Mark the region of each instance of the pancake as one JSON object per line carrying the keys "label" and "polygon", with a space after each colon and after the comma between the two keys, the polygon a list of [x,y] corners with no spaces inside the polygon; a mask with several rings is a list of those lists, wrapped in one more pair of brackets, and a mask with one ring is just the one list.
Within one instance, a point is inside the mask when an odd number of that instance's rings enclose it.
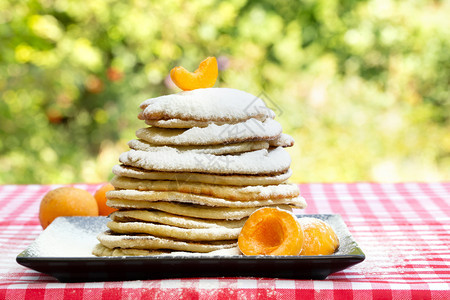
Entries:
{"label": "pancake", "polygon": [[132,221],[149,222],[175,226],[177,227],[190,229],[213,228],[240,228],[244,225],[246,218],[238,220],[212,220],[195,218],[172,214],[160,211],[146,210],[127,210],[123,211],[116,211],[109,215],[110,219],[117,222],[128,222]]}
{"label": "pancake", "polygon": [[[246,200],[242,201],[234,200],[229,200],[221,198],[212,197],[187,193],[173,192],[146,191],[130,190],[114,190],[106,193],[108,206],[114,206],[116,202],[115,200],[129,200],[139,202],[155,202],[160,201],[178,203],[182,203],[203,205],[215,207],[241,208],[250,207],[259,207],[280,204],[284,204],[294,206],[300,208],[305,208],[305,200],[301,197],[297,196],[297,197],[273,199],[257,200]],[[135,203],[139,208],[143,208],[140,203]]]}
{"label": "pancake", "polygon": [[201,183],[197,183],[178,181],[161,181],[134,179],[132,178],[115,176],[110,182],[118,191],[124,189],[128,190],[151,191],[168,191],[193,194],[221,198],[229,200],[236,200],[240,201],[255,200],[290,198],[299,196],[299,187],[295,184],[285,184],[261,186],[234,186],[216,185]]}
{"label": "pancake", "polygon": [[276,121],[272,119],[268,119],[264,121],[260,121],[255,119],[250,119],[242,123],[219,125],[211,124],[204,128],[195,127],[187,129],[172,129],[152,127],[143,128],[136,130],[136,137],[155,145],[163,145],[167,146],[176,145],[180,146],[197,145],[219,145],[229,143],[233,143],[255,141],[266,141],[276,139],[281,135],[282,131],[281,125]]}
{"label": "pancake", "polygon": [[145,120],[162,120],[177,119],[191,121],[221,122],[232,123],[241,122],[253,118],[263,121],[269,118],[275,118],[274,112],[267,107],[263,100],[251,94],[239,90],[228,88],[204,88],[190,91],[185,91],[175,94],[167,95],[145,100],[140,106],[142,111],[138,118]]}
{"label": "pancake", "polygon": [[164,237],[187,241],[209,241],[232,240],[237,240],[240,232],[241,228],[226,228],[222,227],[210,228],[197,228],[193,229],[181,228],[173,226],[142,222],[118,222],[112,221],[107,223],[108,228],[113,232],[122,234],[139,233],[149,234],[158,237]]}
{"label": "pancake", "polygon": [[[122,200],[116,199],[118,200],[108,200],[107,203],[108,206],[122,210],[125,209],[148,209],[157,210],[177,215],[203,219],[226,220],[240,220],[249,216],[255,211],[261,207],[232,208],[226,207],[211,207],[203,205],[186,204],[180,203],[162,202],[164,201],[156,202],[144,201]],[[275,207],[286,210],[292,211],[291,206],[282,204],[280,205],[271,205],[267,207]],[[303,208],[307,207],[305,202],[305,204]]]}
{"label": "pancake", "polygon": [[234,256],[241,255],[240,251],[238,247],[234,247],[223,249],[216,250],[206,253],[196,253],[179,251],[163,250],[148,250],[125,248],[115,248],[111,249],[106,247],[101,244],[97,244],[93,250],[93,254],[97,256],[155,256],[160,255],[181,256],[183,257],[196,255],[207,256]]}
{"label": "pancake", "polygon": [[163,150],[170,148],[180,151],[192,151],[197,153],[201,153],[218,155],[239,153],[265,149],[269,149],[269,142],[263,141],[244,142],[240,143],[220,145],[191,146],[163,146],[153,145],[147,142],[142,140],[137,140],[135,139],[128,142],[128,145],[131,149],[136,150],[148,151]]}
{"label": "pancake", "polygon": [[115,165],[112,170],[115,175],[133,178],[152,180],[165,180],[206,183],[210,184],[223,185],[248,186],[257,185],[264,185],[279,184],[284,182],[289,179],[292,174],[291,168],[286,171],[286,172],[271,176],[257,175],[224,175],[188,172],[175,172],[153,171],[122,165]]}
{"label": "pancake", "polygon": [[[189,120],[173,119],[169,119],[167,120],[145,120],[145,124],[155,127],[164,128],[181,129],[185,128],[184,129],[196,127],[200,127],[201,128],[209,126],[211,124],[220,125],[229,124],[231,123],[220,121],[203,121]],[[240,123],[239,120],[238,122],[234,122],[236,123]],[[143,118],[142,114],[140,118]]]}
{"label": "pancake", "polygon": [[146,151],[134,150],[130,150],[121,154],[118,160],[125,165],[140,168],[151,171],[178,172],[191,172],[208,173],[228,175],[234,174],[253,175],[261,175],[265,174],[272,175],[284,173],[289,169],[291,161],[289,154],[281,146],[272,150],[260,150],[234,155],[225,155],[219,156],[210,154],[206,154],[187,152],[180,152],[170,148],[165,150]]}
{"label": "pancake", "polygon": [[112,248],[127,248],[149,250],[154,250],[165,249],[181,251],[197,252],[201,252],[203,253],[221,249],[233,248],[237,246],[236,240],[216,241],[206,242],[208,241],[199,242],[185,241],[173,239],[156,237],[151,235],[141,235],[135,234],[117,235],[110,231],[99,234],[97,238],[105,247]]}
{"label": "pancake", "polygon": [[283,133],[278,137],[279,138],[269,141],[270,148],[271,147],[292,147],[294,144],[294,140],[290,135]]}
{"label": "pancake", "polygon": [[167,254],[171,253],[171,251],[165,250],[166,251],[160,250],[144,250],[140,249],[122,248],[116,248],[110,249],[99,243],[94,248],[92,252],[95,256],[153,256],[158,255]]}

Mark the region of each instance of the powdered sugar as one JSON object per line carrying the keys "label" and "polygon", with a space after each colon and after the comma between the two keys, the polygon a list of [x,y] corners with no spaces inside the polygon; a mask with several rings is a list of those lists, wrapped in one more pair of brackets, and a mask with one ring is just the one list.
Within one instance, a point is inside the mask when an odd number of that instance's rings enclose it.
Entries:
{"label": "powdered sugar", "polygon": [[99,232],[106,230],[106,218],[102,217],[60,217],[55,220],[27,249],[27,255],[35,257],[88,257],[93,256],[91,252],[93,248],[98,242],[96,238]]}

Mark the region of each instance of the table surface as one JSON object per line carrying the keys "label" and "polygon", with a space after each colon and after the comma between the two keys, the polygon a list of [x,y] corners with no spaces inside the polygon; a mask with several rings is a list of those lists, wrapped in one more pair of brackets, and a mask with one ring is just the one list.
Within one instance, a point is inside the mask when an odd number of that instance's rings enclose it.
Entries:
{"label": "table surface", "polygon": [[[367,256],[365,262],[331,275],[324,281],[257,278],[205,278],[153,280],[120,282],[60,283],[53,278],[18,265],[14,258],[23,250],[42,232],[38,218],[40,200],[45,193],[58,186],[40,185],[0,185],[0,299],[73,298],[123,298],[127,299],[152,298],[176,299],[185,298],[218,299],[243,299],[293,297],[297,296],[319,299],[337,298],[342,299],[384,299],[388,298],[409,299],[450,299],[450,182],[435,183],[364,183],[300,184],[300,189],[308,204],[308,208],[295,213],[334,213],[342,216],[353,236]],[[75,186],[93,192],[98,188],[98,184],[80,184]]]}

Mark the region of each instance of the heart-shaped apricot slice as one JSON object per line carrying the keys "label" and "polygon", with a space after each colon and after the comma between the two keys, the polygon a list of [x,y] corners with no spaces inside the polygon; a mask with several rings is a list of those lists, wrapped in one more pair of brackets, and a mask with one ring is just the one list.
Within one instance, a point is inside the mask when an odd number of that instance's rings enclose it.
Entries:
{"label": "heart-shaped apricot slice", "polygon": [[214,86],[217,79],[218,73],[218,66],[217,61],[215,57],[209,57],[201,62],[197,70],[190,72],[181,66],[173,68],[170,73],[171,78],[174,83],[180,88],[185,91],[190,90],[202,88],[208,88]]}

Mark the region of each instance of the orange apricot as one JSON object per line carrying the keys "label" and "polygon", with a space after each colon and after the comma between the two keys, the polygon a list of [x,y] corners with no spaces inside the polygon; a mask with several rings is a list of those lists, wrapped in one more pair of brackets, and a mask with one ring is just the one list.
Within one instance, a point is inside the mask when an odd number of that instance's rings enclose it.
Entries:
{"label": "orange apricot", "polygon": [[113,190],[114,190],[114,186],[113,186],[109,183],[102,185],[96,192],[95,191],[94,197],[97,202],[100,217],[101,216],[107,216],[111,213],[117,210],[117,209],[107,206],[106,201],[107,203],[106,192]]}
{"label": "orange apricot", "polygon": [[40,203],[39,218],[41,226],[45,229],[56,218],[62,216],[98,216],[98,208],[97,203],[93,196],[88,192],[84,190],[72,187],[62,187],[50,191],[44,196]]}
{"label": "orange apricot", "polygon": [[301,227],[297,221],[297,218],[290,212],[276,208],[270,208],[266,207],[256,211],[248,218],[243,227],[238,238],[238,245],[241,252],[245,255],[298,255],[302,249],[303,241],[303,233]]}
{"label": "orange apricot", "polygon": [[217,61],[215,57],[209,57],[200,63],[199,68],[192,73],[188,71],[184,68],[180,66],[173,68],[170,73],[171,78],[174,83],[180,88],[185,91],[190,90],[202,88],[208,88],[214,86],[218,76],[218,66]]}
{"label": "orange apricot", "polygon": [[339,240],[335,232],[331,226],[325,222],[319,219],[313,218],[305,217],[303,218],[299,218],[298,221],[301,226],[303,230],[304,236],[304,242],[302,251],[300,255],[328,255],[332,254],[336,251],[339,246]]}

